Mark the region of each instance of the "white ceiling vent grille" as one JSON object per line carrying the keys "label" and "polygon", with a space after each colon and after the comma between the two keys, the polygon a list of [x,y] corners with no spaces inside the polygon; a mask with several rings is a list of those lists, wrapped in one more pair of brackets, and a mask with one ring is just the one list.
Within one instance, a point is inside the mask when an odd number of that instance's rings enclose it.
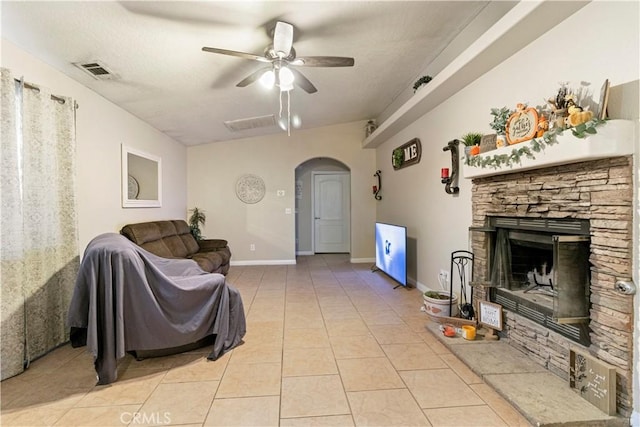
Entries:
{"label": "white ceiling vent grille", "polygon": [[74,63],[74,65],[85,72],[90,75],[94,78],[100,80],[104,80],[115,79],[117,76],[113,73],[103,64],[98,61],[90,61],[92,62],[80,63]]}
{"label": "white ceiling vent grille", "polygon": [[230,131],[235,132],[252,129],[271,126],[275,126],[276,124],[275,116],[273,115],[268,115],[236,120],[228,121],[223,122]]}

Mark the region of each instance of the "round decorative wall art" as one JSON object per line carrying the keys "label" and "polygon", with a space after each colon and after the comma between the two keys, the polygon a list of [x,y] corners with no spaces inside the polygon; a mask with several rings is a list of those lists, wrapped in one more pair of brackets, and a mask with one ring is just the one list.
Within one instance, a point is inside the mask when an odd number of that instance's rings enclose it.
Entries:
{"label": "round decorative wall art", "polygon": [[128,175],[128,199],[137,199],[139,194],[139,184],[137,180],[131,175]]}
{"label": "round decorative wall art", "polygon": [[238,198],[243,202],[247,204],[254,204],[259,202],[264,197],[266,188],[263,179],[257,175],[245,174],[239,178],[236,184],[236,193]]}

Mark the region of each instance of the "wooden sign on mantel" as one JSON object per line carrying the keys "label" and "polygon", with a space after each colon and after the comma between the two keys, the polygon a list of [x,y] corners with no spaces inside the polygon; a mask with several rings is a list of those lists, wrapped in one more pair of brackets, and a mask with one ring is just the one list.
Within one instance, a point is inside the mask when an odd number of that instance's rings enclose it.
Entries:
{"label": "wooden sign on mantel", "polygon": [[586,400],[604,412],[609,415],[616,415],[616,371],[614,367],[603,362],[582,351],[574,349],[570,349],[570,370],[569,379],[570,387],[577,389],[578,393]]}
{"label": "wooden sign on mantel", "polygon": [[415,164],[419,163],[421,156],[421,141],[417,138],[415,138],[410,141],[397,148],[392,151],[392,165],[395,171],[396,170]]}

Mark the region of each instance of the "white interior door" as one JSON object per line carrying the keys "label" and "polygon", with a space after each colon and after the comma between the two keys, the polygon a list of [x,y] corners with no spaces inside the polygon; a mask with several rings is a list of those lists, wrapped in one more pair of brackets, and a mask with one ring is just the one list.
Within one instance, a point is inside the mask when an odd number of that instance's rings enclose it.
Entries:
{"label": "white interior door", "polygon": [[314,203],[314,253],[350,253],[350,173],[317,173],[313,173]]}

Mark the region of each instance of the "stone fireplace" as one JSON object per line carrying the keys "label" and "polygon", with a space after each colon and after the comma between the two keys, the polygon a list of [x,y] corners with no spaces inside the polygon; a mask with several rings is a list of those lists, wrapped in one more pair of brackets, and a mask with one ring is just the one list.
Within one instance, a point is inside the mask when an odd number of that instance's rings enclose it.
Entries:
{"label": "stone fireplace", "polygon": [[[619,415],[630,416],[632,410],[633,318],[633,298],[618,292],[615,285],[618,280],[630,280],[632,273],[632,244],[633,188],[632,156],[620,156],[559,166],[474,178],[472,189],[473,222],[470,231],[471,246],[475,256],[474,275],[474,299],[485,299],[502,304],[505,313],[503,335],[513,345],[550,371],[569,380],[569,349],[579,349],[616,368],[616,404]],[[553,277],[558,278],[558,283],[553,283]]]}

